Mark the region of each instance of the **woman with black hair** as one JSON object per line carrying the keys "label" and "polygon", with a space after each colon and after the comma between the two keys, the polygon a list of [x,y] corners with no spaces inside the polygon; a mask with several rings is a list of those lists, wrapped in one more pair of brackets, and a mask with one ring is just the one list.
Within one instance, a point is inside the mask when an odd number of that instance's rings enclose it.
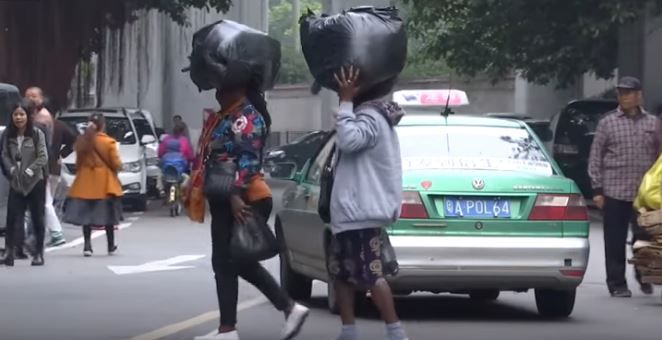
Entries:
{"label": "woman with black hair", "polygon": [[16,244],[16,232],[24,227],[20,222],[28,207],[31,214],[36,241],[32,264],[34,266],[40,266],[44,264],[43,252],[45,231],[44,218],[45,190],[45,168],[48,161],[45,133],[34,127],[28,103],[23,101],[14,105],[11,110],[12,115],[6,131],[7,137],[3,138],[2,159],[4,166],[9,172],[10,187],[7,211],[6,251],[0,263],[9,266],[13,266]]}
{"label": "woman with black hair", "polygon": [[119,146],[116,140],[105,133],[106,122],[102,113],[92,113],[89,118],[87,126],[84,134],[79,136],[74,146],[76,153],[76,177],[68,193],[69,200],[65,213],[64,220],[69,223],[83,226],[84,245],[83,254],[87,258],[93,255],[91,239],[92,227],[99,225],[105,226],[108,255],[113,255],[117,250],[117,244],[115,243],[114,226],[120,223],[122,216],[121,198],[123,193],[118,177],[118,173],[122,165],[119,155]]}
{"label": "woman with black hair", "polygon": [[220,314],[220,325],[217,332],[204,336],[196,337],[197,340],[232,340],[239,339],[236,328],[237,318],[238,277],[241,277],[255,286],[269,299],[276,308],[285,314],[286,322],[281,334],[281,339],[292,339],[298,334],[309,312],[308,308],[294,302],[264,267],[257,262],[237,264],[237,259],[231,259],[230,247],[231,233],[235,221],[244,221],[252,213],[256,213],[268,220],[272,207],[272,194],[261,172],[263,151],[270,127],[271,120],[263,94],[254,87],[217,88],[216,97],[222,110],[206,120],[198,146],[198,152],[193,169],[202,169],[207,161],[233,161],[238,167],[231,198],[207,197],[212,217],[211,227],[212,241],[212,264],[215,276]]}

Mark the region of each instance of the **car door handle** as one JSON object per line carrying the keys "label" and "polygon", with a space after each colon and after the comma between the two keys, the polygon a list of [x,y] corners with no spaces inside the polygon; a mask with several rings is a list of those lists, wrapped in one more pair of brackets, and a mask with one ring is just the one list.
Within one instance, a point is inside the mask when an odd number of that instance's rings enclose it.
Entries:
{"label": "car door handle", "polygon": [[306,192],[304,195],[304,197],[306,200],[310,200],[311,196],[311,193],[310,192]]}

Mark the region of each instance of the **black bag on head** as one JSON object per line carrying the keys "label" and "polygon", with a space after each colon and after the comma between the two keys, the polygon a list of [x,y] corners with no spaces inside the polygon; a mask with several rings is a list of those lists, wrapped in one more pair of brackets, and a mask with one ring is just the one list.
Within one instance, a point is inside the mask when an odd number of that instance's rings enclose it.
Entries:
{"label": "black bag on head", "polygon": [[353,65],[360,69],[360,83],[363,88],[368,89],[373,85],[395,78],[404,68],[407,55],[407,38],[404,21],[398,16],[398,10],[394,7],[385,8],[365,7],[357,7],[332,16],[318,16],[310,11],[300,18],[300,34],[303,53],[311,73],[315,79],[316,85],[337,91],[337,85],[334,79],[334,74],[339,71],[342,66]]}
{"label": "black bag on head", "polygon": [[199,29],[193,36],[192,51],[190,57],[190,66],[182,71],[189,71],[191,79],[196,85],[200,91],[212,89],[216,87],[229,88],[251,85],[263,91],[273,88],[281,63],[281,57],[280,42],[270,37],[265,33],[229,20],[222,20]]}
{"label": "black bag on head", "polygon": [[254,210],[252,215],[245,224],[235,220],[233,224],[230,245],[231,260],[240,263],[244,262],[249,263],[262,261],[277,256],[279,249],[277,241],[270,229],[265,218]]}

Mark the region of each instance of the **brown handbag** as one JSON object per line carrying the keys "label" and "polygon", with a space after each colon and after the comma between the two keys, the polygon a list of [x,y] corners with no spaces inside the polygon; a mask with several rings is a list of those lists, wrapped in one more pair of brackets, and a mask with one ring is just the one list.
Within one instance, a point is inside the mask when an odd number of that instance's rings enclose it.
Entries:
{"label": "brown handbag", "polygon": [[202,177],[202,172],[199,170],[192,171],[190,185],[185,198],[185,203],[187,214],[190,220],[195,222],[202,223],[204,222],[206,211],[206,198],[203,192],[203,188],[200,184]]}

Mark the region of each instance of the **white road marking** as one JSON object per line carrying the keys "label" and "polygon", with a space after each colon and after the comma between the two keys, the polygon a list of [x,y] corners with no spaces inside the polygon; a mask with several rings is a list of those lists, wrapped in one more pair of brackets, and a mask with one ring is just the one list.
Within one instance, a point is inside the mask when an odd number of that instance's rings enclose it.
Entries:
{"label": "white road marking", "polygon": [[[60,246],[47,248],[46,247],[45,252],[51,252],[64,249],[73,248],[84,243],[84,237],[80,237],[75,239]],[[91,233],[91,239],[94,239],[103,235],[105,235],[105,231],[98,230]],[[136,220],[129,222],[121,223],[118,227],[119,230],[125,229],[131,226],[131,224]],[[131,218],[127,218],[128,221]]]}
{"label": "white road marking", "polygon": [[[219,319],[220,315],[218,310],[216,310],[207,312],[186,320],[168,325],[150,332],[132,338],[129,340],[157,340],[177,333],[215,319]],[[248,309],[261,305],[268,301],[265,297],[259,297],[239,303],[237,307],[238,312]],[[209,333],[211,335],[215,334],[218,330],[214,330]]]}
{"label": "white road marking", "polygon": [[108,269],[119,275],[135,274],[140,273],[163,271],[170,271],[184,269],[195,268],[192,266],[174,266],[176,264],[198,260],[205,257],[205,255],[180,255],[168,259],[148,262],[140,265],[118,266],[108,266]]}

